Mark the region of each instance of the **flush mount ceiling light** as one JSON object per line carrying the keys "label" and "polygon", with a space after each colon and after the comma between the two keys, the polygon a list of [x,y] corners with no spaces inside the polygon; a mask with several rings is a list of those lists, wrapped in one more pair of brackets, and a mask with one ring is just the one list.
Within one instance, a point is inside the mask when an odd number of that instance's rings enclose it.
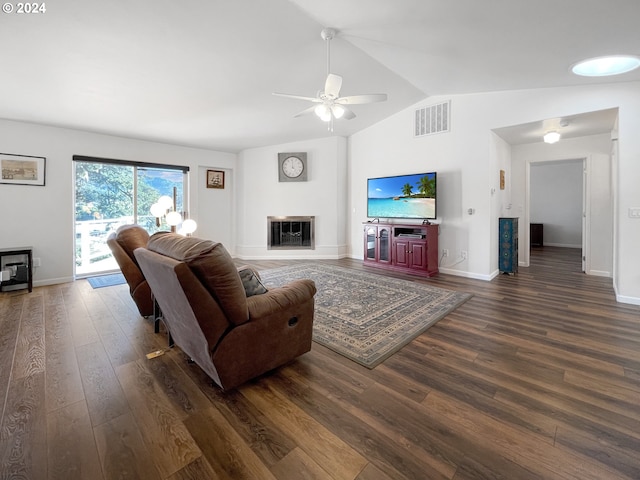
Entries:
{"label": "flush mount ceiling light", "polygon": [[555,131],[550,131],[544,135],[543,139],[545,143],[552,144],[558,142],[560,138],[560,133],[559,133]]}
{"label": "flush mount ceiling light", "polygon": [[606,56],[588,59],[575,64],[571,69],[574,74],[582,76],[589,76],[593,77],[617,75],[629,72],[640,67],[640,57],[628,55],[615,55],[611,56]]}

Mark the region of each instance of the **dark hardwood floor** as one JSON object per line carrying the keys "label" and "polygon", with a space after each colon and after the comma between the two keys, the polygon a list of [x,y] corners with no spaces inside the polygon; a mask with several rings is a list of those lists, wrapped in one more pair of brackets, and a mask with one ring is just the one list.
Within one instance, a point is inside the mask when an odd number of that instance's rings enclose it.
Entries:
{"label": "dark hardwood floor", "polygon": [[[640,479],[640,307],[616,303],[610,279],[581,274],[579,252],[573,250],[546,247],[532,251],[532,266],[487,282],[440,274],[430,279],[396,276],[474,294],[473,298],[372,371],[368,370],[314,343],[311,353],[232,392],[223,393],[211,386],[207,377],[176,348],[150,361],[144,354],[166,346],[166,336],[153,333],[151,322],[139,317],[124,285],[93,290],[86,281],[38,288],[31,293],[0,294],[0,466],[2,479],[342,479],[346,480],[417,479]],[[359,270],[365,267],[357,260],[328,261]],[[291,262],[254,262],[262,270]]]}

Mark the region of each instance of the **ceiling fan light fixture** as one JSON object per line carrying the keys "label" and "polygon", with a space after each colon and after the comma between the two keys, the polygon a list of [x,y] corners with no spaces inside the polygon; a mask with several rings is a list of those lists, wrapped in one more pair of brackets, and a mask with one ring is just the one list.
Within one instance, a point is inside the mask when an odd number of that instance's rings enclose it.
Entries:
{"label": "ceiling fan light fixture", "polygon": [[560,133],[559,133],[555,131],[550,131],[545,134],[543,138],[544,142],[549,144],[553,144],[559,141],[560,139]]}
{"label": "ceiling fan light fixture", "polygon": [[331,111],[333,115],[336,119],[341,119],[345,112],[344,106],[343,108],[341,105],[335,105],[331,106]]}
{"label": "ceiling fan light fixture", "polygon": [[323,121],[327,122],[331,120],[331,111],[330,109],[327,105],[323,104],[319,104],[314,110],[315,114]]}
{"label": "ceiling fan light fixture", "polygon": [[571,70],[575,74],[581,76],[597,77],[617,75],[629,72],[640,67],[640,57],[632,55],[612,55],[587,59],[572,66]]}

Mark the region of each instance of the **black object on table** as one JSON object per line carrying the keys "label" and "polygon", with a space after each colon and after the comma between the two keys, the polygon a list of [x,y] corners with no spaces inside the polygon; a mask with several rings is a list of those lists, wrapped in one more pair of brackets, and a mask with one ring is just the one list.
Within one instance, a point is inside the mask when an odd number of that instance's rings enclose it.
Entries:
{"label": "black object on table", "polygon": [[[29,292],[32,292],[33,284],[33,272],[32,268],[33,264],[32,251],[32,247],[23,247],[19,248],[4,248],[0,249],[0,275],[1,280],[0,284],[0,292],[16,290],[27,288]],[[19,260],[13,258],[2,261],[6,257],[23,257]]]}

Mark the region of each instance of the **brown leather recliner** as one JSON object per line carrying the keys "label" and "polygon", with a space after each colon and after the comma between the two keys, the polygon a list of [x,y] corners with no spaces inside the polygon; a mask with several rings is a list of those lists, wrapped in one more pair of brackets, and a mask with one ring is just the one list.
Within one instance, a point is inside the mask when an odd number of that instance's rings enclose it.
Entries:
{"label": "brown leather recliner", "polygon": [[146,317],[154,315],[154,305],[150,287],[142,272],[134,255],[134,250],[141,247],[146,247],[149,237],[148,232],[138,225],[123,225],[109,235],[107,242],[129,286],[130,293],[139,311],[141,316]]}
{"label": "brown leather recliner", "polygon": [[146,247],[135,250],[135,256],[163,312],[164,322],[176,344],[192,359],[224,390],[229,390],[253,378],[280,366],[311,349],[314,308],[315,283],[306,279],[296,280],[283,287],[266,290],[255,277],[249,281],[253,286],[252,291],[247,290],[231,257],[221,243],[163,232],[152,235]]}

